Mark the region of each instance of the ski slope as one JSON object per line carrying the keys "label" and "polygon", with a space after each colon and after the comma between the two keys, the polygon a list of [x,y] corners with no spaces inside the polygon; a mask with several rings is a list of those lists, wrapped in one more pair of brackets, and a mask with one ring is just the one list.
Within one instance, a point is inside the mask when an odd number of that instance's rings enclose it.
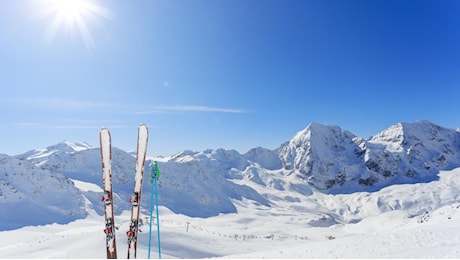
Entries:
{"label": "ski slope", "polygon": [[[314,223],[310,221],[313,212],[291,214],[288,203],[282,202],[276,207],[267,207],[244,200],[236,202],[238,213],[226,214],[208,218],[195,218],[173,213],[166,208],[160,206],[161,249],[163,258],[329,258],[460,258],[460,201],[457,194],[460,187],[460,167],[454,170],[441,172],[439,181],[420,184],[412,189],[436,196],[457,198],[432,210],[430,201],[418,201],[418,208],[427,210],[396,209],[365,218],[354,224],[321,225],[321,219]],[[105,258],[105,236],[103,232],[104,222],[102,217],[91,210],[88,217],[65,224],[53,224],[41,226],[31,226],[13,230],[0,232],[0,255],[5,258]],[[406,201],[413,195],[410,185],[395,185],[378,192],[349,194],[348,200],[360,203],[362,211],[371,211],[375,204],[364,202],[363,198],[367,196],[370,201],[392,194],[398,194],[400,201]],[[124,211],[115,217],[115,223],[118,229],[117,236],[117,249],[121,257],[127,249],[125,232],[128,231],[130,211]],[[145,215],[141,215],[144,224],[140,227],[137,258],[147,258],[148,242],[148,222]],[[152,258],[158,258],[156,234],[154,231],[152,242]],[[344,200],[336,195],[329,195],[328,200]],[[80,181],[78,187],[89,188]],[[86,201],[86,207],[91,208],[95,206]],[[445,188],[449,185],[458,189]],[[325,215],[323,221],[329,221]],[[444,188],[436,190],[435,187]]]}

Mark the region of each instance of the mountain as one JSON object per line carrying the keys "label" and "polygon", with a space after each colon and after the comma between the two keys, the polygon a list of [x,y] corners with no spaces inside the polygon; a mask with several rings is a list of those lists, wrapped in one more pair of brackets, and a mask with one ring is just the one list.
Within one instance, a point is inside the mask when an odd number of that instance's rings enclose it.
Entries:
{"label": "mountain", "polygon": [[358,138],[350,132],[343,130],[337,126],[327,126],[316,123],[311,123],[303,130],[299,132],[288,142],[281,145],[279,155],[283,163],[284,169],[295,173],[299,178],[303,178],[313,186],[322,190],[326,190],[338,185],[348,185],[355,180],[363,170],[364,166],[362,162],[362,149],[359,145],[364,141],[360,138]]}
{"label": "mountain", "polygon": [[[16,158],[29,161],[42,169],[48,169],[53,172],[58,173],[72,180],[76,180],[88,183],[92,183],[102,187],[102,180],[101,157],[99,147],[93,147],[85,143],[74,143],[65,141],[58,144],[42,149],[33,150],[16,156]],[[113,189],[117,192],[114,196],[115,214],[119,214],[130,207],[129,198],[132,192],[135,167],[135,155],[112,146],[112,167]],[[103,208],[97,206],[101,203],[102,191],[98,192],[92,190],[81,192],[89,202],[89,206],[95,209],[99,214],[103,214]]]}
{"label": "mountain", "polygon": [[[284,214],[302,216],[310,226],[329,226],[339,223],[356,223],[370,216],[397,209],[410,210],[419,215],[417,198],[428,199],[418,192],[415,184],[439,180],[439,171],[452,169],[460,166],[460,131],[444,128],[427,121],[413,123],[399,123],[366,140],[338,127],[312,123],[274,151],[257,146],[242,155],[235,150],[213,149],[198,152],[186,150],[168,157],[148,158],[144,171],[143,198],[141,202],[142,212],[146,215],[150,200],[151,184],[148,178],[151,164],[156,160],[161,171],[159,204],[176,214],[204,218],[239,212],[244,209],[281,210]],[[0,224],[0,230],[12,229],[23,226],[68,221],[84,218],[91,210],[102,216],[102,184],[100,150],[85,143],[64,142],[42,149],[33,150],[13,157],[3,155],[0,170],[1,183],[0,209],[10,208],[9,212],[0,214],[1,220],[10,221],[14,216],[23,215],[26,209],[30,214],[46,212],[40,222],[20,217],[16,224]],[[129,198],[132,192],[135,162],[135,154],[113,147],[112,166],[115,214],[119,215],[130,208]],[[414,196],[401,199],[399,193],[386,188],[397,184],[414,184]],[[444,201],[455,202],[450,200],[433,200],[424,204],[424,208],[434,209],[443,205]],[[20,202],[28,209],[10,206]],[[49,201],[35,194],[46,194],[46,198],[53,196]],[[431,189],[437,193],[443,192],[435,186]],[[376,197],[368,198],[368,192],[374,192]],[[373,208],[370,212],[362,208]],[[458,188],[453,185],[452,193]],[[27,178],[31,172],[33,177]]]}
{"label": "mountain", "polygon": [[67,223],[74,220],[86,217],[87,214],[85,206],[84,198],[81,193],[68,178],[61,174],[53,172],[49,170],[38,167],[29,161],[0,154],[0,230],[6,230],[19,228],[28,225],[40,225],[52,223]]}
{"label": "mountain", "polygon": [[[256,201],[263,205],[269,205],[268,200],[264,198],[253,189],[248,186],[234,183],[231,178],[237,178],[233,172],[235,169],[237,175],[251,165],[257,169],[259,164],[251,162],[234,150],[217,149],[200,152],[184,151],[173,156],[166,161],[158,163],[163,176],[160,181],[162,198],[161,204],[166,206],[177,213],[200,217],[216,216],[221,213],[228,213],[237,212],[232,199],[240,200],[246,198]],[[63,142],[49,147],[24,153],[16,156],[16,158],[29,161],[43,169],[49,169],[70,179],[102,185],[100,149],[76,143]],[[129,198],[132,192],[135,167],[135,155],[112,147],[112,168],[115,214],[119,214],[123,211],[130,208]],[[256,148],[247,153],[248,158],[255,159],[260,159],[260,164],[273,167],[273,162],[268,160],[276,157],[274,153],[262,148]],[[148,178],[152,160],[147,160],[144,171],[145,177],[141,205],[149,205],[151,193],[151,184]],[[103,214],[102,207],[92,206],[100,204],[101,192],[92,191],[81,191],[85,198],[90,202],[89,206],[100,214]],[[85,147],[85,149],[74,149],[74,147]]]}
{"label": "mountain", "polygon": [[460,131],[444,128],[427,121],[419,121],[414,123],[398,123],[366,140],[336,126],[328,126],[312,123],[305,129],[297,133],[290,141],[283,144],[280,148],[280,156],[284,169],[291,172],[304,179],[314,187],[327,193],[348,193],[360,191],[374,191],[393,184],[425,182],[437,179],[437,173],[441,170],[451,169],[460,166]]}
{"label": "mountain", "polygon": [[269,206],[268,200],[259,194],[257,191],[246,185],[236,183],[232,180],[239,178],[244,170],[255,164],[245,159],[244,157],[234,150],[217,149],[200,152],[185,151],[177,154],[166,162],[160,162],[159,166],[162,176],[160,181],[163,204],[175,212],[196,217],[206,217],[213,216],[223,213],[235,213],[236,209],[232,200],[241,200],[244,198],[252,200],[259,204]]}
{"label": "mountain", "polygon": [[18,158],[25,159],[33,161],[39,161],[41,157],[42,158],[45,158],[57,153],[73,153],[85,150],[92,148],[89,144],[82,142],[84,143],[75,143],[67,141],[62,142],[52,146],[50,146],[44,149],[36,149],[17,156]]}

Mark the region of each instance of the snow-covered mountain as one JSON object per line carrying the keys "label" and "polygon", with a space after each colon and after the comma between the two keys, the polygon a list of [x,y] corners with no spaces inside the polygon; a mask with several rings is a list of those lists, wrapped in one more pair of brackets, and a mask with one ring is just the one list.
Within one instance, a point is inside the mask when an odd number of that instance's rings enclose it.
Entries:
{"label": "snow-covered mountain", "polygon": [[[425,121],[413,123],[398,123],[368,139],[363,139],[337,126],[329,126],[312,123],[278,148],[272,151],[258,146],[243,155],[234,150],[212,149],[198,152],[184,151],[168,157],[147,159],[141,205],[145,214],[150,201],[151,184],[148,179],[151,164],[157,159],[161,171],[160,184],[160,204],[177,214],[205,218],[230,213],[238,213],[242,208],[267,210],[277,209],[293,216],[301,214],[309,226],[328,226],[340,223],[354,223],[383,212],[399,209],[409,210],[416,214],[421,210],[416,199],[427,199],[419,192],[415,183],[424,183],[439,179],[438,171],[452,169],[460,166],[460,132],[455,129],[447,129]],[[1,218],[0,231],[24,226],[74,220],[85,217],[90,209],[100,215],[104,214],[101,199],[103,190],[82,188],[89,186],[102,186],[100,150],[85,143],[66,142],[14,156],[2,155],[0,162],[0,202]],[[129,197],[132,193],[135,162],[135,156],[131,153],[113,147],[112,173],[114,180],[114,197],[115,215],[130,208]],[[12,207],[20,198],[31,202],[23,205],[30,214],[42,214],[42,221],[33,221],[28,218],[22,218],[15,222],[9,218],[25,213],[23,207]],[[384,188],[395,184],[413,184],[413,197],[398,198],[399,194]],[[433,209],[455,201],[455,197],[447,200],[433,200],[422,207]],[[379,195],[372,197],[361,191],[374,192]],[[442,192],[435,185],[432,192]],[[459,188],[453,185],[452,192]]]}
{"label": "snow-covered mountain", "polygon": [[[48,147],[47,148],[34,150],[15,156],[16,158],[28,161],[43,169],[47,169],[53,172],[61,174],[70,179],[95,184],[102,187],[102,178],[101,157],[99,147],[93,147],[85,143],[74,143],[66,141]],[[115,147],[112,147],[112,168],[113,188],[116,192],[114,199],[114,205],[115,214],[119,214],[124,210],[130,207],[129,198],[132,192],[135,167],[135,157],[131,154]],[[102,188],[100,192],[95,192],[92,190],[86,191],[82,191],[82,195],[89,201],[88,205],[96,210],[99,214],[103,214],[103,208],[98,206],[101,202],[102,192]]]}
{"label": "snow-covered mountain", "polygon": [[29,161],[0,154],[0,230],[5,230],[14,229],[28,225],[39,225],[51,223],[67,223],[77,219],[86,217],[87,214],[83,197],[79,189],[75,187],[71,180],[67,178],[62,174],[38,167]]}
{"label": "snow-covered mountain", "polygon": [[283,144],[280,149],[280,157],[286,170],[290,171],[305,179],[313,186],[327,193],[347,193],[359,191],[374,191],[387,186],[398,183],[406,183],[427,182],[436,179],[439,170],[451,169],[460,166],[460,134],[457,130],[444,128],[427,121],[420,121],[413,123],[399,123],[390,127],[367,140],[357,137],[348,131],[344,130],[337,126],[328,126],[312,123],[305,129],[297,133],[290,141]]}

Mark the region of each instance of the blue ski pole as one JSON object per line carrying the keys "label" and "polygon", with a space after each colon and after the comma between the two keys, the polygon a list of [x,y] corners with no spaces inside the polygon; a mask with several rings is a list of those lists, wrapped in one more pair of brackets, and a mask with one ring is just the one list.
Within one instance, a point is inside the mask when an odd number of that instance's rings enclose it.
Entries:
{"label": "blue ski pole", "polygon": [[[160,237],[159,220],[158,199],[158,187],[157,180],[160,176],[160,172],[156,160],[155,162],[155,166],[152,165],[151,174],[150,173],[150,178],[152,185],[151,197],[150,210],[150,225],[149,236],[148,255],[148,259],[150,259],[151,243],[152,230],[153,208],[154,199],[153,197],[155,193],[156,208],[157,227],[158,249],[159,259],[161,259],[161,250]],[[155,192],[154,191],[155,188]]]}
{"label": "blue ski pole", "polygon": [[[158,186],[157,177],[155,180],[156,202],[156,211],[157,229],[157,235],[158,247],[158,251],[159,259],[161,259],[161,250],[160,237],[160,233],[159,216],[159,212],[158,195]],[[159,176],[159,170],[157,165],[155,161],[156,170],[158,178]]]}
{"label": "blue ski pole", "polygon": [[[149,234],[148,251],[148,259],[150,259],[151,244],[152,228],[153,203],[154,200],[153,199],[154,194],[153,189],[154,189],[154,185],[152,184],[151,198],[150,205],[150,217],[149,230]],[[152,175],[153,177],[154,166],[152,165],[150,177],[151,183],[153,182]]]}

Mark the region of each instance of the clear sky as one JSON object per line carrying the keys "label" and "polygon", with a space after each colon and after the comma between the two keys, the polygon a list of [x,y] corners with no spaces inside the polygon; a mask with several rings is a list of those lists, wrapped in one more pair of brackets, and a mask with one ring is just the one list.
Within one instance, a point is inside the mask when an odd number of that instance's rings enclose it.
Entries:
{"label": "clear sky", "polygon": [[396,123],[428,120],[444,127],[455,128],[460,126],[460,1],[357,0],[119,0],[0,0],[0,108],[2,112],[0,123],[0,153],[13,155],[55,144],[64,140],[76,142],[84,141],[99,147],[98,135],[100,127],[108,127],[112,133],[112,145],[127,150],[135,150],[138,124],[144,122],[150,128],[148,155],[170,155],[186,149],[197,151],[219,148],[235,149],[241,153],[258,146],[274,149],[312,122],[339,126],[365,139]]}

